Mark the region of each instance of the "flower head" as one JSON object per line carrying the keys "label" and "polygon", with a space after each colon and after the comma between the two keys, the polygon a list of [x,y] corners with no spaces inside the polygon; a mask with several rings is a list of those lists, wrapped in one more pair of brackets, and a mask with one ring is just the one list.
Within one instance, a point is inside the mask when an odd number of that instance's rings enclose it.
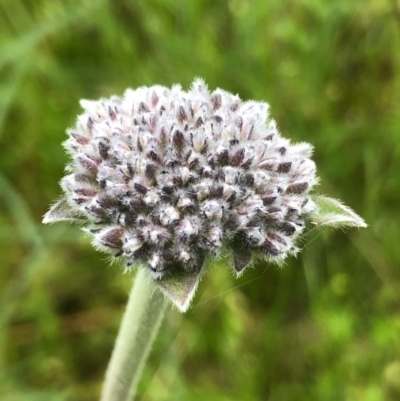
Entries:
{"label": "flower head", "polygon": [[316,183],[315,164],[310,158],[313,149],[308,143],[292,144],[280,135],[273,120],[268,117],[268,104],[251,101],[241,101],[239,97],[219,89],[211,93],[202,80],[196,79],[189,91],[185,91],[178,85],[168,88],[160,86],[146,87],[126,91],[123,97],[113,97],[96,101],[81,100],[84,113],[78,117],[75,127],[68,130],[69,137],[64,144],[72,159],[67,168],[68,174],[60,182],[65,196],[45,215],[44,222],[77,219],[84,223],[84,229],[92,235],[95,246],[124,260],[128,269],[135,264],[145,265],[154,279],[162,284],[164,279],[180,273],[188,277],[199,277],[206,258],[217,256],[225,249],[232,251],[235,269],[239,274],[249,263],[252,255],[262,256],[273,262],[280,262],[287,256],[296,252],[296,239],[304,230],[307,219],[317,208],[308,193]]}

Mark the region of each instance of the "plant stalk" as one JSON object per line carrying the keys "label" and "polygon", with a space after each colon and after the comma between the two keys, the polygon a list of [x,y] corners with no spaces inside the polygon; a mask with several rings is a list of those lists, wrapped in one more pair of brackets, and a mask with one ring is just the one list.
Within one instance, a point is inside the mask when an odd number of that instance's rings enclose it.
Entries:
{"label": "plant stalk", "polygon": [[136,276],[134,283],[122,321],[108,368],[105,377],[101,399],[101,401],[132,401],[136,393],[137,386],[153,342],[160,327],[167,305],[167,300],[148,278],[145,273],[144,269],[140,269]]}

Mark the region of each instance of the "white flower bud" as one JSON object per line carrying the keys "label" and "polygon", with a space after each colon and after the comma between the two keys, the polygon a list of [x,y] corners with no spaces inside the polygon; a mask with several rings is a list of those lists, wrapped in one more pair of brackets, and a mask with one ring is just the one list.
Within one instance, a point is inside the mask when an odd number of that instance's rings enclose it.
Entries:
{"label": "white flower bud", "polygon": [[126,239],[126,241],[123,246],[123,249],[126,254],[133,254],[143,246],[143,241],[139,238],[135,236],[128,236]]}
{"label": "white flower bud", "polygon": [[179,220],[179,213],[174,207],[170,206],[163,209],[160,213],[160,221],[162,225],[167,226],[168,226]]}
{"label": "white flower bud", "polygon": [[223,212],[222,206],[219,202],[212,200],[210,201],[204,202],[204,203],[200,210],[204,213],[205,217],[210,220],[219,220],[222,218]]}

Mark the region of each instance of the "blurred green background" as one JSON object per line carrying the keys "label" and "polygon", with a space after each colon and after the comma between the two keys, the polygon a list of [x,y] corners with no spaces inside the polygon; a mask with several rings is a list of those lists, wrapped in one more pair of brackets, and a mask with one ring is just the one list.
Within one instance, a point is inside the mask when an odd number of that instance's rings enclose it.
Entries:
{"label": "blurred green background", "polygon": [[61,193],[58,184],[67,160],[61,145],[80,110],[78,100],[121,94],[127,86],[181,83],[186,89],[196,75],[204,78],[211,88],[221,87],[248,99],[266,100],[285,138],[313,143],[321,183],[318,191],[341,199],[365,218],[370,228],[359,230],[313,232],[303,240],[303,252],[280,267],[259,265],[237,280],[224,266],[218,265],[203,279],[192,309],[184,316],[170,309],[141,381],[139,401],[283,401],[290,400],[325,401],[400,401],[400,4],[398,0],[229,0],[144,0],[0,0],[0,399],[4,401],[93,401],[99,398],[101,384],[133,277],[121,274],[118,266],[110,267],[104,257],[92,249],[87,238],[77,228],[63,224],[42,227],[41,219],[51,202]]}

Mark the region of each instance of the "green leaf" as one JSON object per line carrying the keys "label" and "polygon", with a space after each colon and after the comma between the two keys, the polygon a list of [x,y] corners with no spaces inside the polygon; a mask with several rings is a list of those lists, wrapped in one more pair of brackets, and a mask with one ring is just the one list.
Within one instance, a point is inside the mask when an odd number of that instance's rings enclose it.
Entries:
{"label": "green leaf", "polygon": [[166,297],[170,299],[177,308],[182,312],[186,312],[190,305],[190,303],[193,298],[199,282],[203,269],[196,270],[198,271],[187,272],[180,270],[172,274],[162,278],[154,280],[155,285],[159,288]]}
{"label": "green leaf", "polygon": [[343,204],[338,200],[320,195],[313,195],[312,200],[317,204],[317,210],[311,215],[310,220],[311,227],[328,226],[337,228],[344,227],[368,227],[364,220],[351,209]]}
{"label": "green leaf", "polygon": [[51,208],[45,215],[42,222],[45,224],[52,224],[61,221],[82,221],[82,217],[71,207],[65,199],[62,199],[52,206]]}

